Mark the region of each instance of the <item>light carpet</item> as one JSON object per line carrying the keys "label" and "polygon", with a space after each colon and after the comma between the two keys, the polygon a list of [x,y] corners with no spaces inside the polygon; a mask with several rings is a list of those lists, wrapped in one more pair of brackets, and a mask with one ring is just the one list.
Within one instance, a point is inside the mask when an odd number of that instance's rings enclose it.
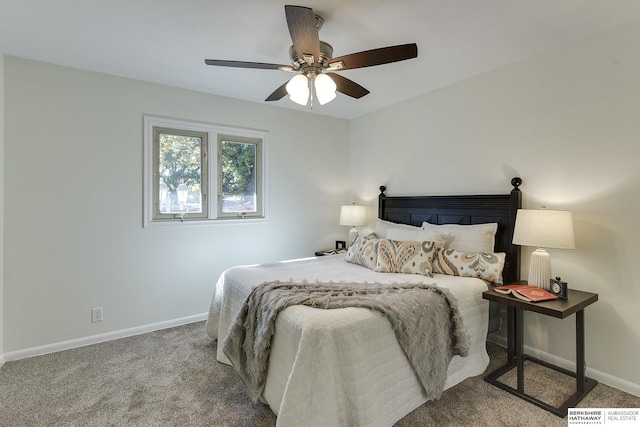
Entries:
{"label": "light carpet", "polygon": [[[253,404],[232,368],[216,361],[216,342],[210,340],[204,331],[204,324],[200,322],[183,326],[41,356],[6,363],[0,370],[0,426],[275,426],[276,418],[270,408],[261,404]],[[566,426],[568,422],[487,383],[480,376],[468,379],[446,391],[438,401],[427,402],[398,422],[395,426]],[[526,391],[556,405],[572,393],[576,380],[534,364],[526,364]],[[592,392],[580,403],[579,407],[640,407],[640,398],[599,383]],[[488,347],[491,360],[487,373],[503,364],[506,359],[504,349],[489,342]],[[504,382],[514,381],[513,375],[504,375]]]}

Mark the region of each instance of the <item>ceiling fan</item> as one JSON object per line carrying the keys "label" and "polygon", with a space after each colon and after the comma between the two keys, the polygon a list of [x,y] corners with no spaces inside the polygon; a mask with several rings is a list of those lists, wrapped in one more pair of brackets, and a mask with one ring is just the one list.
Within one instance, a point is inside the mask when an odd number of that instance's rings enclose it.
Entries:
{"label": "ceiling fan", "polygon": [[285,13],[290,35],[293,43],[289,50],[292,65],[239,61],[204,59],[207,65],[243,68],[279,70],[297,73],[294,77],[283,84],[267,97],[265,101],[278,101],[288,94],[291,100],[301,105],[306,105],[311,97],[313,103],[312,81],[318,101],[322,106],[336,97],[336,91],[357,99],[367,95],[370,91],[355,82],[334,72],[397,62],[417,57],[417,47],[415,43],[392,46],[359,52],[333,58],[333,47],[319,38],[318,33],[324,21],[320,16],[314,14],[311,8],[301,6],[285,5]]}

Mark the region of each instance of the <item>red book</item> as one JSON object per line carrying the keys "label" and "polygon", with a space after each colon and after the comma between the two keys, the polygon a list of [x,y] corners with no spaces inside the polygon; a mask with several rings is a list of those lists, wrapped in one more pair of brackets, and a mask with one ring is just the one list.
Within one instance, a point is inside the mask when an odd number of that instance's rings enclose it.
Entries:
{"label": "red book", "polygon": [[514,285],[506,285],[493,288],[496,292],[504,294],[511,294],[518,298],[526,301],[535,302],[558,299],[559,297],[539,287],[520,284],[516,284]]}

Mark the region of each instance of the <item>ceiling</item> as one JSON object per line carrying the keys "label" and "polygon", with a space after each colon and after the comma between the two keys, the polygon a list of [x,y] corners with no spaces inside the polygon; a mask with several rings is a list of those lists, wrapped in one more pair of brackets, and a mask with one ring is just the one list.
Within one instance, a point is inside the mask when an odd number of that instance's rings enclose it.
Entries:
{"label": "ceiling", "polygon": [[[289,64],[288,49],[291,44],[282,1],[272,0],[0,0],[0,53],[137,79],[261,103],[273,91],[292,76],[280,71],[205,66],[204,58]],[[286,98],[268,104],[347,119],[351,119],[473,76],[601,32],[640,18],[640,0],[295,0],[291,4],[312,7],[325,21],[319,37],[334,47],[334,57],[385,46],[417,42],[418,58],[397,63],[346,71],[340,73],[370,90],[370,94],[358,100],[339,94],[335,100],[323,106],[301,107]]]}

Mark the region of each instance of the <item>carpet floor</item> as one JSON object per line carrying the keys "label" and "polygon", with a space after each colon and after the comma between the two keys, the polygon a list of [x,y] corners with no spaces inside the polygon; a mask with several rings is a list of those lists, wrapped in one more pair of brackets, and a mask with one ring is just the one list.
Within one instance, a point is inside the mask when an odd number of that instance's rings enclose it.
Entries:
{"label": "carpet floor", "polygon": [[[39,426],[274,426],[277,419],[268,406],[252,403],[232,368],[215,361],[216,343],[207,337],[202,322],[46,355],[6,363],[0,370],[0,427]],[[562,419],[488,384],[480,376],[468,379],[445,392],[439,400],[424,404],[398,422],[397,427],[423,426],[567,426],[567,419]],[[572,393],[575,382],[572,378],[533,364],[527,364],[525,381],[527,392],[555,405]],[[578,406],[588,408],[624,407],[640,408],[640,398],[599,383]],[[503,364],[507,358],[504,349],[489,342],[488,347],[491,360],[487,373]],[[516,379],[509,373],[501,379],[512,384]]]}

